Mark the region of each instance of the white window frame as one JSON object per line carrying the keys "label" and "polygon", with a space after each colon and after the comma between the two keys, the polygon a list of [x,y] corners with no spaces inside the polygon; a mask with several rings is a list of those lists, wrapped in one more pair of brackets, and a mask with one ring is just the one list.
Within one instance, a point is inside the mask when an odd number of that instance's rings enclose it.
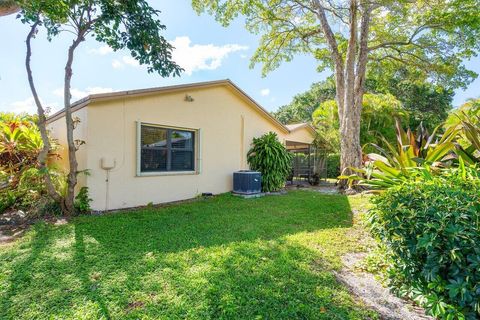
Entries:
{"label": "white window frame", "polygon": [[[200,153],[201,130],[197,128],[198,129],[175,126],[159,124],[137,121],[136,124],[136,177],[161,176],[166,176],[189,175],[196,175],[201,173],[201,160]],[[167,129],[189,131],[194,133],[194,170],[184,171],[168,171],[146,172],[141,172],[141,131],[142,125],[149,126],[157,127]]]}

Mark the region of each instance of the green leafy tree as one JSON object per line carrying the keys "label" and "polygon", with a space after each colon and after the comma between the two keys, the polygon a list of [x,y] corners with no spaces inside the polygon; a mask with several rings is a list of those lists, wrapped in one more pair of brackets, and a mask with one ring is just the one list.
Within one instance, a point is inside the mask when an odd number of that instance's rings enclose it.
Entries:
{"label": "green leafy tree", "polygon": [[[390,94],[400,101],[403,109],[409,114],[409,127],[418,127],[422,121],[428,129],[432,130],[439,125],[447,118],[452,106],[454,91],[441,84],[437,84],[431,83],[426,80],[419,80],[404,70],[399,70],[397,74],[385,78],[385,75],[369,75],[366,82],[366,92],[378,94]],[[335,84],[332,78],[312,84],[310,89],[295,96],[289,104],[280,107],[273,115],[281,122],[285,124],[304,122],[312,122],[312,117],[313,113],[320,105],[326,101],[335,99]]]}
{"label": "green leafy tree", "polygon": [[361,0],[337,1],[307,0],[192,0],[193,6],[198,12],[209,12],[223,25],[227,26],[239,15],[245,17],[246,30],[262,36],[259,45],[251,60],[252,65],[262,62],[264,74],[275,69],[284,61],[290,61],[298,54],[310,54],[318,59],[318,70],[331,69],[334,74],[339,121],[342,169],[361,166],[360,124],[367,67],[377,72],[392,73],[405,65],[411,72],[417,72],[422,79],[430,78],[456,87],[468,84],[475,75],[464,68],[462,60],[473,56],[480,50],[480,17],[478,13],[478,0],[398,1],[383,0],[374,2]]}
{"label": "green leafy tree", "polygon": [[291,102],[287,105],[282,106],[275,112],[273,114],[278,120],[284,124],[289,124],[305,122],[312,122],[313,118],[312,117],[314,111],[324,102],[335,98],[335,82],[330,78],[324,81],[315,83],[311,85],[310,89],[295,96]]}
{"label": "green leafy tree", "polygon": [[272,192],[277,191],[284,187],[286,179],[291,172],[292,159],[291,154],[287,151],[285,147],[278,139],[277,135],[273,132],[269,132],[261,137],[253,139],[252,147],[247,154],[247,160],[251,169],[262,173],[262,190],[265,192]]}
{"label": "green leafy tree", "polygon": [[[366,152],[370,150],[369,144],[383,145],[383,139],[391,143],[396,142],[395,127],[395,119],[397,118],[407,123],[408,118],[408,113],[404,111],[400,102],[393,95],[387,94],[374,94],[368,93],[364,95],[363,104],[363,110],[361,122],[360,141]],[[313,113],[313,122],[321,137],[330,142],[331,146],[330,152],[336,153],[340,152],[339,121],[336,102],[335,100],[328,100],[321,104]]]}
{"label": "green leafy tree", "polygon": [[419,78],[416,74],[412,74],[405,68],[401,68],[393,74],[380,74],[374,75],[370,72],[366,85],[368,92],[377,93],[388,93],[393,95],[402,103],[402,107],[408,112],[410,116],[408,126],[414,128],[418,127],[422,123],[430,130],[432,130],[444,122],[452,108],[454,90],[450,87],[448,83],[433,83],[428,79]]}
{"label": "green leafy tree", "polygon": [[[128,49],[133,57],[141,64],[147,66],[148,72],[156,72],[162,76],[179,75],[181,68],[171,61],[172,47],[160,33],[166,28],[158,19],[158,11],[152,8],[146,0],[127,0],[121,1],[97,0],[20,0],[15,2],[22,8],[19,17],[23,23],[31,27],[26,39],[26,66],[30,88],[36,104],[39,119],[38,124],[44,146],[39,156],[40,167],[44,169],[46,182],[50,195],[61,204],[63,212],[68,215],[74,213],[74,190],[77,183],[78,167],[75,153],[83,142],[74,140],[73,133],[76,124],[72,116],[71,103],[71,81],[73,73],[73,63],[76,50],[88,35],[116,50]],[[55,189],[46,166],[46,157],[50,148],[45,124],[46,120],[45,111],[36,88],[31,67],[32,41],[36,36],[40,28],[45,28],[49,40],[60,35],[73,36],[72,42],[67,51],[64,78],[64,105],[67,133],[69,169],[67,180],[67,189],[64,196]]]}

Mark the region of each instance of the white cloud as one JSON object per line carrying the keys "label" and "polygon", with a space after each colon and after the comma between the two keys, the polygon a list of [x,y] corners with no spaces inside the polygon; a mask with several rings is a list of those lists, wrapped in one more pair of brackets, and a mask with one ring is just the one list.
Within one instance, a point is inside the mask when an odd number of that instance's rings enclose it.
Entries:
{"label": "white cloud", "polygon": [[113,52],[113,50],[110,46],[106,45],[105,45],[95,49],[90,49],[89,48],[88,53],[93,54],[102,55],[106,55]]}
{"label": "white cloud", "polygon": [[170,42],[174,48],[172,55],[173,60],[184,69],[186,74],[190,75],[194,72],[200,70],[213,70],[218,68],[221,66],[222,62],[230,53],[247,50],[249,47],[236,44],[227,44],[222,46],[218,46],[211,44],[204,45],[194,44],[193,46],[189,37],[184,36],[182,37],[177,37],[172,41]]}
{"label": "white cloud", "polygon": [[[231,53],[248,50],[248,47],[237,44],[229,44],[218,46],[211,44],[204,45],[194,44],[193,45],[189,37],[184,36],[182,37],[177,37],[172,41],[170,41],[174,49],[172,53],[172,60],[182,67],[187,75],[191,75],[193,72],[201,70],[213,70],[219,68],[221,65],[223,60]],[[120,69],[126,66],[139,67],[140,63],[132,57],[124,54],[120,59],[112,59],[112,67],[115,69]]]}
{"label": "white cloud", "polygon": [[[16,101],[7,106],[7,110],[10,112],[19,113],[23,113],[36,114],[37,112],[37,108],[33,97],[31,97],[24,100],[18,101]],[[43,106],[46,110],[47,112],[51,113],[56,111],[59,110],[59,106],[57,104],[51,103],[45,104],[41,99],[41,102]]]}
{"label": "white cloud", "polygon": [[112,60],[112,67],[116,69],[120,69],[125,67],[125,65],[128,65],[134,67],[138,67],[141,65],[140,64],[137,60],[130,56],[125,55],[120,59],[122,60],[116,59]]}
{"label": "white cloud", "polygon": [[112,62],[112,67],[116,69],[119,69],[124,67],[123,63],[118,60],[119,59],[114,59]]}
{"label": "white cloud", "polygon": [[126,55],[122,57],[123,64],[124,63],[131,66],[136,67],[140,66],[140,64],[137,60],[130,56],[126,56]]}
{"label": "white cloud", "polygon": [[270,89],[266,88],[264,90],[263,88],[260,92],[261,95],[264,96],[268,96],[270,93]]}
{"label": "white cloud", "polygon": [[[88,87],[84,90],[81,90],[76,88],[72,88],[71,91],[73,101],[74,100],[78,100],[92,94],[103,93],[113,92],[114,91],[112,88],[96,87]],[[53,91],[53,94],[59,97],[63,97],[63,88],[58,88]]]}

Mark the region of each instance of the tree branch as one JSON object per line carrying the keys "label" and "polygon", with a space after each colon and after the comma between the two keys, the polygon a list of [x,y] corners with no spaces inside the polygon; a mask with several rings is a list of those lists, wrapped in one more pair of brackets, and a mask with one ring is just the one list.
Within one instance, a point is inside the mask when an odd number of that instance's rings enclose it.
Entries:
{"label": "tree branch", "polygon": [[416,36],[426,29],[440,27],[440,25],[430,25],[424,24],[424,25],[417,27],[411,35],[407,41],[395,41],[385,42],[375,46],[367,48],[370,52],[378,49],[383,48],[395,46],[400,46],[415,45],[414,41]]}
{"label": "tree branch", "polygon": [[368,59],[369,50],[368,47],[368,40],[369,30],[371,19],[371,14],[373,7],[367,4],[363,4],[363,12],[360,27],[360,32],[359,51],[357,63],[356,68],[355,91],[355,104],[356,108],[355,112],[361,112],[362,107],[364,90],[366,78],[366,70]]}
{"label": "tree branch", "polygon": [[69,160],[69,172],[67,178],[67,192],[65,198],[65,203],[64,203],[67,214],[71,214],[75,211],[73,206],[75,188],[77,181],[78,167],[78,163],[76,159],[76,153],[77,149],[75,143],[73,135],[74,127],[74,121],[72,116],[71,103],[71,80],[73,73],[72,68],[75,50],[83,40],[88,29],[80,28],[77,36],[68,50],[68,56],[65,68],[64,87],[64,102],[67,133],[68,158]]}
{"label": "tree branch", "polygon": [[323,7],[318,0],[313,0],[314,7],[317,9],[314,12],[320,22],[321,28],[331,53],[335,71],[335,77],[337,89],[336,97],[340,119],[343,115],[344,111],[344,91],[345,87],[344,68],[344,64],[343,59],[339,51],[337,42],[334,34],[329,24],[325,11]]}

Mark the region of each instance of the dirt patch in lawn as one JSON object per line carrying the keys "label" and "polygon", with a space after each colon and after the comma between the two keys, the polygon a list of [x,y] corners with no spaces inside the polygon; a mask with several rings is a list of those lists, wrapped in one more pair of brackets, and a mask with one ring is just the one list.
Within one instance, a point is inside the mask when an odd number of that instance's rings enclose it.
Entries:
{"label": "dirt patch in lawn", "polygon": [[29,225],[26,215],[23,211],[15,210],[10,210],[0,215],[0,244],[10,242],[22,236],[28,227]]}
{"label": "dirt patch in lawn", "polygon": [[335,275],[338,280],[348,287],[351,292],[360,299],[368,306],[378,312],[382,319],[395,320],[416,320],[435,319],[425,315],[425,311],[421,308],[408,301],[399,298],[392,294],[389,289],[384,287],[375,279],[374,275],[364,272],[358,271],[356,267],[365,257],[366,253],[351,253],[342,257],[342,261],[344,266],[339,272],[335,272]]}
{"label": "dirt patch in lawn", "polygon": [[65,224],[69,221],[64,218],[50,217],[40,218],[33,219],[28,217],[26,213],[20,210],[8,210],[0,215],[0,244],[10,243],[19,238],[25,233],[32,224],[41,220],[55,225],[60,225]]}

